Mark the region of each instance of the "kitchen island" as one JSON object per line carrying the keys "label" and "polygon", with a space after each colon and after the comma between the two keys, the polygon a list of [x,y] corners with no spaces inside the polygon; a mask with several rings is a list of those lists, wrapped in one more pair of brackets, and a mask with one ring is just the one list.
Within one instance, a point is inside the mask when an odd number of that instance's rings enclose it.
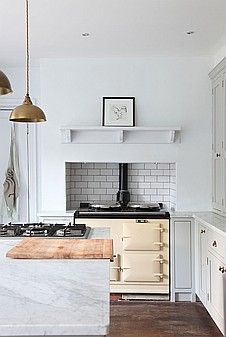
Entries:
{"label": "kitchen island", "polygon": [[[1,268],[0,275],[0,336],[78,336],[83,337],[100,336],[104,336],[108,333],[109,323],[109,260],[62,260],[57,259],[47,260],[32,260],[14,259],[6,258],[6,253],[22,240],[20,239],[11,238],[0,239],[0,264]],[[97,228],[92,230],[90,238],[109,238],[109,233],[108,229]]]}

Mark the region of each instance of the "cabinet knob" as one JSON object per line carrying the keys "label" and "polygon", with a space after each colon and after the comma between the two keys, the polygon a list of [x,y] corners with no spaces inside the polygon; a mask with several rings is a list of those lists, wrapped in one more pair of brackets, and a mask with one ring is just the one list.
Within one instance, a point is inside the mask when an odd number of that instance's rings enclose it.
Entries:
{"label": "cabinet knob", "polygon": [[215,239],[212,244],[213,247],[217,247],[217,243]]}
{"label": "cabinet knob", "polygon": [[201,229],[201,234],[205,233],[205,230]]}
{"label": "cabinet knob", "polygon": [[221,156],[219,152],[218,154],[217,152],[216,157],[220,157]]}
{"label": "cabinet knob", "polygon": [[219,271],[223,272],[221,271],[225,268],[220,266],[219,267]]}

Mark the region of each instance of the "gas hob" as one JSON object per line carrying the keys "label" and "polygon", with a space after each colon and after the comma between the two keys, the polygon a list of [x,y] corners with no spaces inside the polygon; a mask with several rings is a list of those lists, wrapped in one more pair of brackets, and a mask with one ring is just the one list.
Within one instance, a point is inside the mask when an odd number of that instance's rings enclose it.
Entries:
{"label": "gas hob", "polygon": [[79,238],[84,239],[88,238],[91,228],[83,224],[78,224],[74,225],[68,224],[69,225],[63,224],[30,223],[20,224],[9,223],[7,224],[0,224],[0,238],[5,237],[27,238],[31,237],[52,238]]}

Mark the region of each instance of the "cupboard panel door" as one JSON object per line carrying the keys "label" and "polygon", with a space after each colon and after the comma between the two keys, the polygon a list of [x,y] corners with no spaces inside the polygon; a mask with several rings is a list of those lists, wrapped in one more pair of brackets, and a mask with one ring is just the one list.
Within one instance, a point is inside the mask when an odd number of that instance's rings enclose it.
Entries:
{"label": "cupboard panel door", "polygon": [[213,254],[209,252],[208,257],[209,261],[208,262],[208,294],[207,307],[211,314],[211,315],[221,330],[224,328],[224,305],[226,297],[225,283],[226,279],[225,278],[225,274],[219,268],[225,268],[225,266],[220,259],[216,258]]}
{"label": "cupboard panel door", "polygon": [[206,283],[207,277],[207,230],[205,226],[199,225],[199,296],[203,303],[206,303],[207,291],[207,281]]}
{"label": "cupboard panel door", "polygon": [[163,246],[161,235],[161,232],[164,231],[159,222],[153,223],[123,223],[123,248],[125,251],[136,250],[146,251],[147,250],[160,250]]}
{"label": "cupboard panel door", "polygon": [[223,169],[222,167],[223,173],[223,186],[222,205],[222,211],[225,212],[226,212],[226,71],[223,75],[223,116],[224,121],[223,124],[223,129],[224,127],[223,134],[222,155],[222,161]]}
{"label": "cupboard panel door", "polygon": [[161,273],[161,265],[163,262],[161,255],[157,253],[129,253],[123,255],[123,259],[122,276],[124,282],[160,282],[164,275]]}
{"label": "cupboard panel door", "polygon": [[213,169],[213,207],[218,210],[222,209],[223,175],[222,152],[222,146],[224,126],[223,109],[223,98],[222,81],[221,77],[214,82],[213,87],[213,155],[213,165],[212,163]]}
{"label": "cupboard panel door", "polygon": [[174,221],[174,249],[175,271],[175,279],[174,283],[175,288],[185,289],[188,288],[188,289],[192,287],[192,261],[191,226],[191,221]]}

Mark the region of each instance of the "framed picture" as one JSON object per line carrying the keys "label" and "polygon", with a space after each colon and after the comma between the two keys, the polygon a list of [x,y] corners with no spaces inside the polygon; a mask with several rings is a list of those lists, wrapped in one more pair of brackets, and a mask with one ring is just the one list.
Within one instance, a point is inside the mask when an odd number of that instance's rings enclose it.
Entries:
{"label": "framed picture", "polygon": [[114,126],[119,127],[128,126],[135,126],[135,97],[103,97],[103,112],[102,125],[105,126]]}

